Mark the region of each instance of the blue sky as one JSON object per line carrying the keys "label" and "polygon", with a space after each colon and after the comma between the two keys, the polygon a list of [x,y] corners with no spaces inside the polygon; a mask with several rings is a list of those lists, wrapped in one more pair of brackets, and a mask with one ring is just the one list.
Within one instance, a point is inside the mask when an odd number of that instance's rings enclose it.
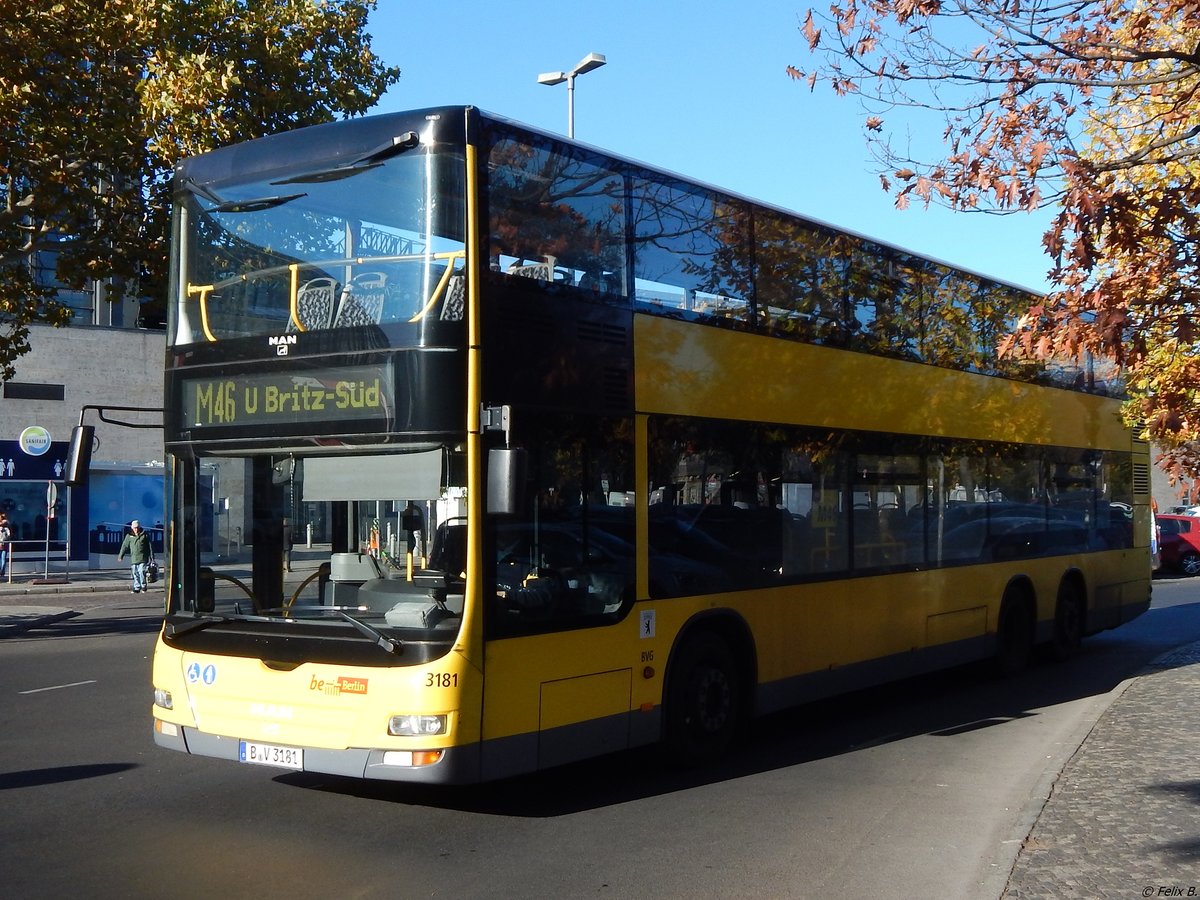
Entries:
{"label": "blue sky", "polygon": [[787,65],[807,66],[812,60],[799,30],[805,0],[755,0],[737,3],[714,0],[607,0],[603,3],[556,3],[551,0],[446,0],[425,8],[397,0],[381,0],[369,26],[374,50],[403,74],[376,107],[379,112],[465,103],[544,129],[565,134],[567,126],[567,85],[545,86],[535,80],[540,72],[570,69],[590,51],[605,54],[609,64],[575,79],[575,137],[600,148],[966,268],[1029,288],[1044,291],[1049,262],[1040,245],[1049,214],[998,215],[951,213],[939,208],[894,210],[892,198],[880,189],[863,137],[859,107],[852,98],[837,98],[821,86],[814,92],[785,75]]}

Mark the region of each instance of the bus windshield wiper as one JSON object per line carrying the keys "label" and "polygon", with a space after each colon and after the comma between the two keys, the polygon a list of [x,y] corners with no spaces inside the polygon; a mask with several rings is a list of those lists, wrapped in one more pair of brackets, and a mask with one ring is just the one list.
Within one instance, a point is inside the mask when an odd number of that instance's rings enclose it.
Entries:
{"label": "bus windshield wiper", "polygon": [[[294,621],[302,619],[312,620],[312,616],[296,615],[301,611],[311,611],[322,617],[332,614],[343,619],[387,652],[397,654],[403,653],[403,643],[388,637],[379,630],[352,616],[343,607],[279,607],[260,610],[260,619],[272,621]],[[356,610],[359,607],[349,607]]]}
{"label": "bus windshield wiper", "polygon": [[403,653],[403,644],[386,636],[379,630],[363,622],[340,609],[333,608],[336,613],[351,624],[359,631],[373,640],[376,644],[387,652],[397,655]]}
{"label": "bus windshield wiper", "polygon": [[[230,616],[222,616],[212,615],[199,617],[183,623],[173,622],[166,622],[166,636],[172,638],[220,624],[224,624],[237,621],[258,622],[283,621],[295,619],[294,610],[289,610],[282,608],[261,610],[256,614],[241,614]],[[403,643],[388,637],[379,630],[361,621],[339,607],[321,609],[321,613],[332,613],[348,622],[357,630],[387,652],[394,654],[403,654]],[[272,615],[284,612],[283,616]]]}
{"label": "bus windshield wiper", "polygon": [[165,635],[170,638],[178,637],[191,632],[201,630],[217,624],[225,623],[233,620],[226,616],[212,616],[198,617],[185,623],[167,622],[165,628]]}
{"label": "bus windshield wiper", "polygon": [[302,192],[293,194],[268,196],[241,200],[228,200],[213,207],[207,212],[212,213],[233,213],[256,212],[276,207],[308,195]]}
{"label": "bus windshield wiper", "polygon": [[271,182],[274,185],[321,183],[345,179],[382,166],[384,161],[399,155],[419,144],[419,136],[411,131],[394,137],[384,144],[348,163]]}
{"label": "bus windshield wiper", "polygon": [[377,164],[399,155],[416,146],[421,142],[416,132],[410,131],[403,134],[395,136],[385,143],[356,159],[351,165],[358,166],[369,164]]}
{"label": "bus windshield wiper", "polygon": [[352,163],[352,164],[321,170],[271,182],[274,185],[322,183],[345,179],[379,167],[383,163],[370,163],[364,164]]}
{"label": "bus windshield wiper", "polygon": [[215,204],[223,204],[227,202],[225,199],[206,186],[199,183],[189,178],[183,180],[183,185],[185,189],[194,194],[204,198]]}

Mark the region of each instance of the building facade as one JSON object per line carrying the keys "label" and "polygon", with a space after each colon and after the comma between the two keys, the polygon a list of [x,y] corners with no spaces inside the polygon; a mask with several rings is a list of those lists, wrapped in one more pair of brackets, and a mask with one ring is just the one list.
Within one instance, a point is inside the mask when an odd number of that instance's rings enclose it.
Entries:
{"label": "building facade", "polygon": [[[7,511],[14,527],[13,573],[62,572],[67,565],[99,567],[115,564],[115,553],[127,522],[138,517],[160,545],[163,514],[163,442],[162,425],[164,332],[122,327],[114,319],[135,318],[136,303],[127,310],[105,304],[78,310],[74,324],[64,328],[33,326],[30,337],[31,351],[16,362],[16,377],[0,386],[0,509]],[[96,426],[88,485],[69,489],[62,483],[71,430],[82,421],[86,424]],[[79,324],[102,314],[111,321],[103,324]],[[148,411],[119,411],[109,407],[140,407]]]}

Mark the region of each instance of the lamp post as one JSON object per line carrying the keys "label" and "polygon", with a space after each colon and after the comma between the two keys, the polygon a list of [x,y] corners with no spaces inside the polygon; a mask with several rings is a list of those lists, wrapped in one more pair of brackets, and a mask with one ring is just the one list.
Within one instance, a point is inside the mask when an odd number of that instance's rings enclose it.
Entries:
{"label": "lamp post", "polygon": [[589,72],[606,64],[606,59],[603,54],[595,53],[588,53],[574,68],[567,72],[560,71],[548,72],[539,74],[537,80],[539,84],[550,85],[556,85],[566,81],[568,93],[568,138],[574,138],[574,81],[576,76]]}

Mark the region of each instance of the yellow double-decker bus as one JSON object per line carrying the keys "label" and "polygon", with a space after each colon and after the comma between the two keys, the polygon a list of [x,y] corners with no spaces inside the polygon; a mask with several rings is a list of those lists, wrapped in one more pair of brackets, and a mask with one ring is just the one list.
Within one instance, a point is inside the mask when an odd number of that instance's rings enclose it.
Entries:
{"label": "yellow double-decker bus", "polygon": [[1102,367],[998,360],[995,345],[1032,301],[1022,290],[466,107],[447,107],[340,122],[267,137],[188,160],[178,168],[166,372],[166,449],[169,457],[168,604],[153,663],[154,741],[166,749],[344,776],[460,784],[514,775],[628,747],[659,743],[685,764],[719,756],[749,716],[941,667],[987,659],[1016,670],[1042,645],[1064,657],[1087,635],[1136,617],[1150,602],[1148,450],[1121,423],[1117,387]]}

